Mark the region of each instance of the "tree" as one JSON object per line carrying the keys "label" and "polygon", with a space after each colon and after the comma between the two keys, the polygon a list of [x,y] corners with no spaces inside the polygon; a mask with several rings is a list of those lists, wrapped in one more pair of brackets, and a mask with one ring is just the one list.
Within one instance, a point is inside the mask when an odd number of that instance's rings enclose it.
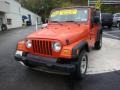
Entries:
{"label": "tree", "polygon": [[[50,12],[53,8],[58,8],[63,7],[74,6],[87,5],[87,1],[89,0],[16,0],[20,2],[22,6],[28,9],[33,12],[38,14],[38,15],[42,16],[43,19],[47,18],[49,16]],[[116,5],[116,9],[113,10],[113,7],[115,6],[107,5],[102,5],[102,8],[103,12],[116,12],[120,11],[119,5],[118,8]]]}

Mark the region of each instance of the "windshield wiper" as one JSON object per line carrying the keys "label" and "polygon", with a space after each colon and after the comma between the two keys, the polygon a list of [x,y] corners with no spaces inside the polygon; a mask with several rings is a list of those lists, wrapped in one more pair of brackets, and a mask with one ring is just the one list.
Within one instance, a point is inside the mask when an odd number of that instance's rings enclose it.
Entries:
{"label": "windshield wiper", "polygon": [[59,25],[64,25],[58,21],[51,21],[51,22],[61,24]]}
{"label": "windshield wiper", "polygon": [[67,22],[74,22],[74,23],[79,25],[81,24],[77,22],[72,20],[68,20],[70,21],[64,21]]}

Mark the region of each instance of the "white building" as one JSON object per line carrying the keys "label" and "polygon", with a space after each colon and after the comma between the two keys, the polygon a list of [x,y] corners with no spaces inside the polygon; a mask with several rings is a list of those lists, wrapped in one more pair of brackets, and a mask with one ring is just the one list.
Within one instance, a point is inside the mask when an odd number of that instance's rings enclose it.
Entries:
{"label": "white building", "polygon": [[1,29],[1,25],[2,23],[6,24],[8,29],[22,27],[23,24],[28,23],[29,25],[32,24],[30,25],[35,25],[36,21],[40,24],[41,22],[41,17],[40,17],[32,12],[24,8],[17,2],[13,0],[0,0],[0,31]]}

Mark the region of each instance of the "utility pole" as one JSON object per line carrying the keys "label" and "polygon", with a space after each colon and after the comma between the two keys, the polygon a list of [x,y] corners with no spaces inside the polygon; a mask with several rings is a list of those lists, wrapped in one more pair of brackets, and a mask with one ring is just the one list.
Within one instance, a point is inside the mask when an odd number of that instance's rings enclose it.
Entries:
{"label": "utility pole", "polygon": [[88,6],[90,6],[90,0],[88,0]]}

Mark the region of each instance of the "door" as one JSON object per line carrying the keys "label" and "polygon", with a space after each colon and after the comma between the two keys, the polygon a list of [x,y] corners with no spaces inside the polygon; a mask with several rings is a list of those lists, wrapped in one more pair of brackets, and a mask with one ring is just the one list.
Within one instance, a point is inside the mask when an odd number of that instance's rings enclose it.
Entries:
{"label": "door", "polygon": [[3,18],[0,18],[0,32],[1,30],[1,26],[3,22]]}

